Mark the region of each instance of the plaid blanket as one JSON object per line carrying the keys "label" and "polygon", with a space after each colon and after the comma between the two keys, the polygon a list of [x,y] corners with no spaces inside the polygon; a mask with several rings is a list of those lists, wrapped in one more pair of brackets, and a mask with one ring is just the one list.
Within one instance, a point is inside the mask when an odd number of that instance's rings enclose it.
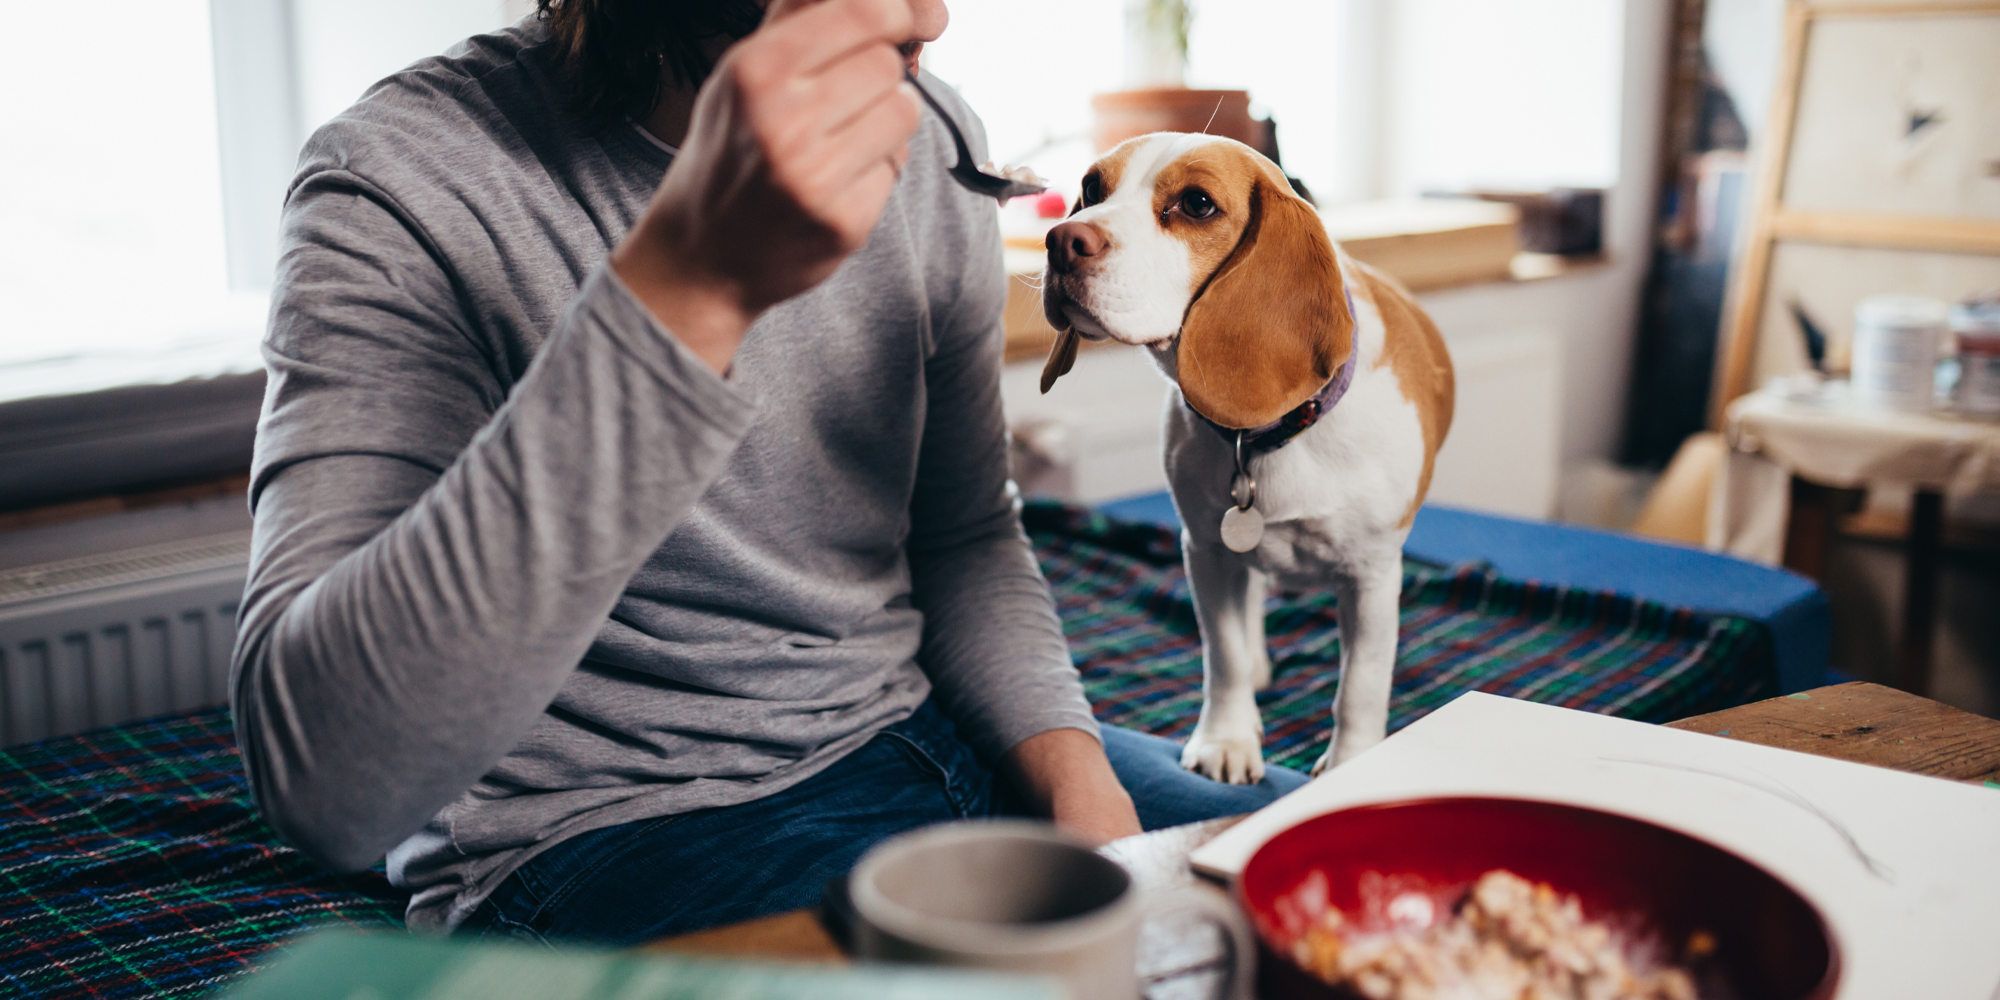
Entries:
{"label": "plaid blanket", "polygon": [[[1646,721],[1665,722],[1778,694],[1769,632],[1754,621],[1687,611],[1618,595],[1500,578],[1484,566],[1430,567],[1406,561],[1397,667],[1391,705],[1390,731],[1399,729],[1469,689]],[[1198,632],[1175,533],[1152,525],[1116,521],[1093,511],[1031,501],[1023,517],[1056,597],[1065,631],[1097,716],[1105,722],[1180,740],[1192,730],[1200,708],[1201,668]],[[1274,683],[1260,695],[1267,761],[1306,771],[1324,751],[1338,678],[1339,636],[1331,592],[1273,595],[1265,618]]]}
{"label": "plaid blanket", "polygon": [[0,750],[0,997],[177,997],[201,995],[246,967],[255,955],[316,925],[400,926],[405,899],[378,870],[353,877],[332,876],[281,842],[259,818],[248,793],[227,712],[219,707]]}
{"label": "plaid blanket", "polygon": [[[277,840],[251,803],[225,710],[211,709],[0,750],[0,996],[125,998],[199,996],[247,967],[258,954],[317,925],[399,926],[404,900],[378,870],[347,878],[329,875]],[[1501,579],[1475,566],[1446,571],[1412,565],[1406,580],[1392,726],[1400,727],[1464,690],[1476,689],[1655,721],[1704,712],[1775,693],[1768,639],[1757,625],[1605,595]],[[1094,706],[1104,721],[1177,738],[1190,729],[1200,704],[1199,644],[1175,537],[1155,527],[1111,521],[1087,511],[1038,502],[1023,512]],[[1338,635],[1329,594],[1274,597],[1267,620],[1276,680],[1263,697],[1269,759],[1308,768],[1322,746],[1337,672]]]}

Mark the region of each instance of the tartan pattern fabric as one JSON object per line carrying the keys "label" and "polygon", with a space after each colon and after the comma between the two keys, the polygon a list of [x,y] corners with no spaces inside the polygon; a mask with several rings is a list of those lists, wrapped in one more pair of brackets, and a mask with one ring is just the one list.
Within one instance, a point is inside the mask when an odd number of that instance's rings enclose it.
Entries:
{"label": "tartan pattern fabric", "polygon": [[[1406,563],[1390,730],[1400,729],[1469,689],[1646,721],[1664,722],[1777,695],[1775,663],[1768,631],[1756,621],[1673,608],[1619,595],[1500,578],[1481,565],[1441,569]],[[1104,722],[1180,740],[1192,731],[1201,703],[1201,656],[1195,617],[1174,533],[1152,525],[1120,522],[1088,510],[1036,500],[1022,514],[1053,590],[1072,652],[1097,716]],[[1326,747],[1339,671],[1339,635],[1331,592],[1273,595],[1265,619],[1274,683],[1260,695],[1267,761],[1308,771]]]}
{"label": "tartan pattern fabric", "polygon": [[[354,876],[332,876],[282,843],[256,814],[225,710],[218,707],[0,750],[0,997],[115,998],[198,996],[248,968],[260,953],[320,924],[400,927],[405,899],[377,869]],[[1602,594],[1500,579],[1474,566],[1446,572],[1411,566],[1406,581],[1392,727],[1399,728],[1468,688],[1656,721],[1718,709],[1776,693],[1769,639],[1757,624]],[[1191,729],[1201,701],[1199,643],[1176,540],[1170,532],[1070,507],[1032,502],[1023,512],[1094,709],[1107,722],[1179,739]],[[1322,750],[1338,675],[1338,632],[1329,594],[1275,597],[1266,616],[1276,681],[1263,696],[1267,760],[1306,769]]]}
{"label": "tartan pattern fabric", "polygon": [[344,878],[330,874],[279,841],[257,814],[248,792],[227,711],[216,707],[0,750],[0,997],[191,997],[210,992],[223,980],[247,968],[259,953],[317,925],[401,926],[404,898],[378,870]]}

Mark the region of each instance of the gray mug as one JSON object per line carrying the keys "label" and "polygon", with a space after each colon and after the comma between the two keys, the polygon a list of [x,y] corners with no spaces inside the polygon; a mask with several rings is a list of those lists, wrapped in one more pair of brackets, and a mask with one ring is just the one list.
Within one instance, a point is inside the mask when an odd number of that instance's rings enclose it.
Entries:
{"label": "gray mug", "polygon": [[1224,893],[1201,883],[1162,891],[1141,891],[1123,867],[1045,824],[1022,820],[950,822],[904,834],[879,844],[862,857],[848,880],[854,949],[864,959],[927,963],[1046,975],[1060,981],[1074,1000],[1131,1000],[1141,995],[1136,965],[1139,928],[1144,918],[1190,910],[1217,923],[1228,946],[1230,966],[1221,996],[1249,998],[1256,948],[1246,920]]}

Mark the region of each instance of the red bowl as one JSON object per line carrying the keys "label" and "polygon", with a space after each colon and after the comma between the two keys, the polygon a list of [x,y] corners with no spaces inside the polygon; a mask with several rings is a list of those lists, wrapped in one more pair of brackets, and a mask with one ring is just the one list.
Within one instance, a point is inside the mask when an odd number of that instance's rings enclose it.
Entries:
{"label": "red bowl", "polygon": [[1497,867],[1579,897],[1586,917],[1628,929],[1657,932],[1665,942],[1682,943],[1697,929],[1707,930],[1718,945],[1711,966],[1735,996],[1779,1000],[1829,1000],[1839,981],[1838,951],[1824,919],[1798,892],[1751,862],[1704,841],[1629,817],[1561,804],[1498,798],[1456,797],[1402,801],[1347,809],[1309,819],[1277,835],[1255,852],[1235,889],[1260,938],[1259,994],[1265,997],[1344,997],[1291,960],[1292,941],[1277,903],[1297,890],[1315,871],[1325,875],[1330,903],[1349,916],[1363,911],[1363,876],[1387,877],[1398,884],[1440,891],[1466,886]]}

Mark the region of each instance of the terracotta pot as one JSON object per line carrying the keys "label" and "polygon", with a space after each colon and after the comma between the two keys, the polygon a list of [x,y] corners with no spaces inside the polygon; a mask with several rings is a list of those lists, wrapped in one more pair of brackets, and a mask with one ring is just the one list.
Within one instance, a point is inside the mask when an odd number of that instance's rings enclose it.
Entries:
{"label": "terracotta pot", "polygon": [[1163,131],[1213,134],[1238,140],[1263,151],[1267,144],[1267,121],[1251,118],[1247,90],[1199,90],[1183,88],[1160,88],[1101,93],[1092,97],[1093,122],[1092,140],[1099,154],[1134,136]]}

